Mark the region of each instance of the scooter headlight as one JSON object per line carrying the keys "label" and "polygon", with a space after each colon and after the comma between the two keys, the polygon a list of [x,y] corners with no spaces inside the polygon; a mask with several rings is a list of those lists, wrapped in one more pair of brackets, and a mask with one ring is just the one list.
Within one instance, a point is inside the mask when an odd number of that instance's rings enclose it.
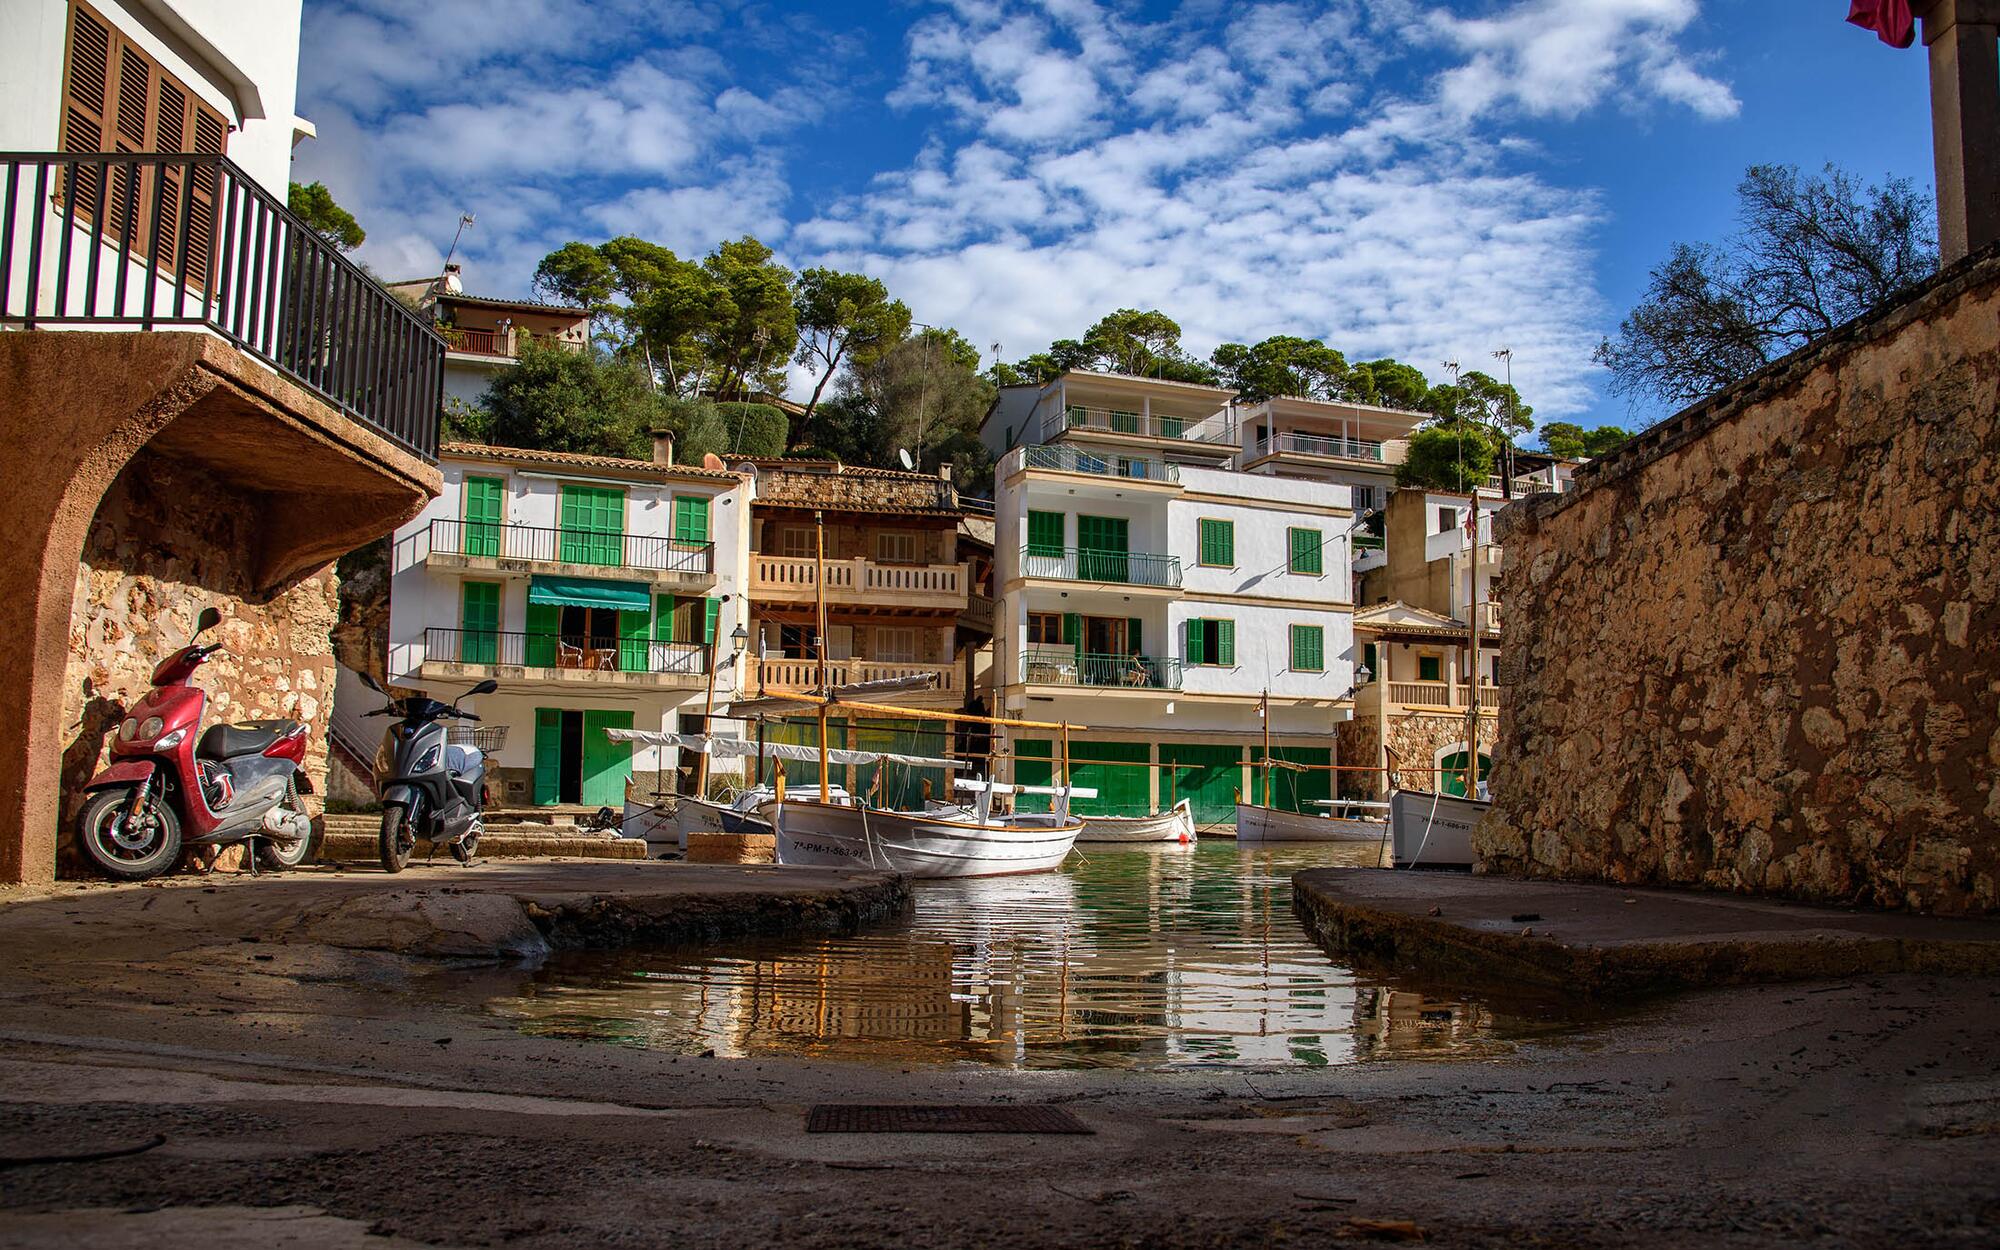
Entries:
{"label": "scooter headlight", "polygon": [[136,736],[139,728],[139,721],[133,717],[128,717],[122,723],[119,729],[118,734],[121,740],[129,742]]}
{"label": "scooter headlight", "polygon": [[183,727],[158,739],[154,744],[155,749],[162,750],[170,750],[178,747],[187,735],[187,729]]}
{"label": "scooter headlight", "polygon": [[433,745],[425,750],[418,759],[412,770],[413,775],[426,773],[436,768],[441,756],[441,746]]}
{"label": "scooter headlight", "polygon": [[141,725],[138,732],[138,737],[145,739],[152,739],[161,733],[164,727],[163,719],[158,716],[149,716]]}

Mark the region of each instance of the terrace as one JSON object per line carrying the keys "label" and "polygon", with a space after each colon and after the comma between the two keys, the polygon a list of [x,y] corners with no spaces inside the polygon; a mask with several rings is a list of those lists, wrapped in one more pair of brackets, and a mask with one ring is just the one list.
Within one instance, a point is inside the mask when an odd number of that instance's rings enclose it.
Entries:
{"label": "terrace", "polygon": [[714,543],[682,541],[664,536],[440,519],[402,540],[398,563],[421,561],[432,567],[465,571],[523,575],[541,573],[590,577],[615,572],[667,587],[705,589],[715,584]]}

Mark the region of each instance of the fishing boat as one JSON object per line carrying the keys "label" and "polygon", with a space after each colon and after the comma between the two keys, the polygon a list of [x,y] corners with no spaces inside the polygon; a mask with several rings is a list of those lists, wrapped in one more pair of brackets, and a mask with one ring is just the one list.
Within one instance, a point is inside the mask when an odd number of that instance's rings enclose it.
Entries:
{"label": "fishing boat", "polygon": [[[645,838],[650,848],[671,843],[686,851],[690,833],[773,834],[773,828],[757,811],[776,794],[771,785],[751,785],[723,803],[692,796],[676,796],[670,811],[665,803],[648,804],[635,797],[628,783],[620,836]],[[694,751],[712,757],[739,759],[753,756],[818,762],[818,749],[790,744],[760,744],[719,736],[610,728],[603,731],[609,740]],[[951,761],[905,756],[835,750],[829,752],[830,763],[874,765],[883,761],[912,763],[923,767],[952,766]],[[845,804],[852,799],[839,785],[827,786],[829,802]]]}
{"label": "fishing boat", "polygon": [[1392,792],[1389,805],[1392,840],[1392,864],[1396,867],[1470,867],[1474,861],[1470,836],[1491,805],[1488,800],[1427,791],[1399,790]]}
{"label": "fishing boat", "polygon": [[1165,812],[1133,817],[1091,815],[1083,817],[1084,827],[1076,840],[1089,843],[1148,843],[1163,842],[1193,844],[1196,833],[1190,800],[1181,799]]}
{"label": "fishing boat", "polygon": [[[1363,842],[1379,843],[1389,834],[1388,822],[1384,819],[1327,812],[1298,812],[1244,803],[1238,803],[1236,834],[1238,842],[1260,841]],[[1314,805],[1340,809],[1340,813],[1353,809],[1365,810],[1387,804],[1345,800],[1321,800]]]}
{"label": "fishing boat", "polygon": [[[1066,812],[1069,796],[1095,797],[1095,790],[1006,784],[960,778],[954,788],[976,796],[969,808],[903,812],[873,807],[866,803],[845,805],[819,800],[817,787],[808,785],[764,804],[759,811],[777,829],[777,862],[788,865],[874,868],[922,879],[987,877],[1051,871],[1061,865],[1084,825]],[[1054,812],[996,815],[990,808],[995,794],[1045,794],[1055,796]]]}

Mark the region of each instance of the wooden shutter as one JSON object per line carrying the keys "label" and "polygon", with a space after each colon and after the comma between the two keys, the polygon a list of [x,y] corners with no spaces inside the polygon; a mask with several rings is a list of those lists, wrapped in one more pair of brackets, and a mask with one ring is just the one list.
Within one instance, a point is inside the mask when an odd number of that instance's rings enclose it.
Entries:
{"label": "wooden shutter", "polygon": [[1189,665],[1199,665],[1207,663],[1204,633],[1205,622],[1200,618],[1192,618],[1184,622],[1184,662]]}
{"label": "wooden shutter", "polygon": [[1296,574],[1319,575],[1323,570],[1321,551],[1323,537],[1318,529],[1288,528],[1289,544],[1289,570]]}
{"label": "wooden shutter", "polygon": [[674,616],[676,608],[676,597],[671,594],[656,596],[653,623],[653,641],[658,642],[674,642]]}
{"label": "wooden shutter", "polygon": [[1324,670],[1323,653],[1323,627],[1294,624],[1291,628],[1291,647],[1290,666],[1293,670],[1303,672],[1319,672]]}
{"label": "wooden shutter", "polygon": [[721,605],[720,598],[708,597],[703,599],[704,613],[701,641],[705,644],[712,644],[715,640]]}
{"label": "wooden shutter", "polygon": [[552,805],[558,801],[561,764],[561,710],[556,708],[535,708],[533,802],[538,805]]}
{"label": "wooden shutter", "polygon": [[1143,623],[1141,618],[1128,618],[1126,644],[1129,652],[1136,654],[1142,652]]}
{"label": "wooden shutter", "polygon": [[1234,636],[1234,620],[1225,618],[1216,621],[1217,644],[1214,662],[1222,666],[1229,667],[1235,665]]}
{"label": "wooden shutter", "polygon": [[1059,512],[1029,511],[1028,516],[1028,554],[1038,556],[1061,557],[1064,545],[1065,514]]}
{"label": "wooden shutter", "polygon": [[1199,523],[1199,562],[1206,566],[1233,567],[1235,562],[1233,548],[1233,521],[1203,518]]}
{"label": "wooden shutter", "polygon": [[696,543],[705,543],[709,541],[709,521],[710,517],[709,500],[701,496],[676,496],[673,501],[674,511],[674,539],[681,542]]}

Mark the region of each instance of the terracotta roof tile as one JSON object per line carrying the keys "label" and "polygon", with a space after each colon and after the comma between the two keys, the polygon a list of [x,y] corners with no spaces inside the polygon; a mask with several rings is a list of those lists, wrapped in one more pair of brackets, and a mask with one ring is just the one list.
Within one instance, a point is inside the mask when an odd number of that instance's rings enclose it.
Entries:
{"label": "terracotta roof tile", "polygon": [[746,480],[746,475],[726,470],[713,470],[691,465],[661,465],[652,461],[579,453],[572,453],[447,441],[439,446],[439,455],[478,459],[543,464],[608,471],[664,479],[693,479],[738,482]]}

